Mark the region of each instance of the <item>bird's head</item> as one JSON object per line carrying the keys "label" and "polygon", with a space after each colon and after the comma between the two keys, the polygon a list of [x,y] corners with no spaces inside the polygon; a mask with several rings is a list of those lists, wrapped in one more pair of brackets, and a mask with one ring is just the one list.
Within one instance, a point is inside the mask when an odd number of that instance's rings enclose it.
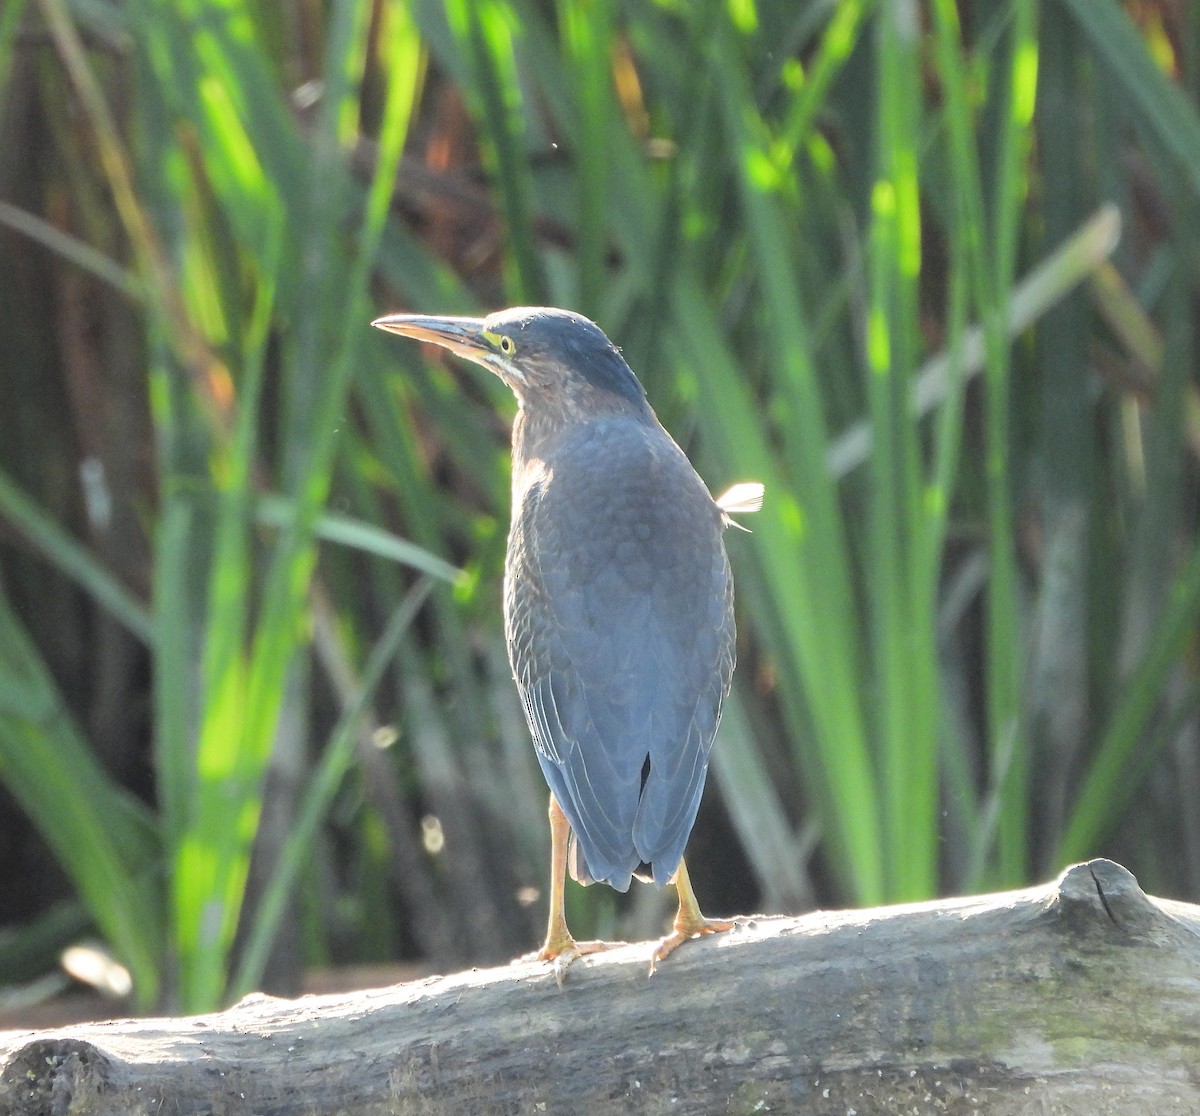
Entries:
{"label": "bird's head", "polygon": [[602,408],[648,412],[644,389],[617,349],[596,324],[575,312],[551,308],[514,308],[494,313],[485,318],[445,317],[399,314],[382,317],[371,323],[378,328],[442,346],[491,370],[511,388],[524,406],[554,408],[569,412],[585,412]]}

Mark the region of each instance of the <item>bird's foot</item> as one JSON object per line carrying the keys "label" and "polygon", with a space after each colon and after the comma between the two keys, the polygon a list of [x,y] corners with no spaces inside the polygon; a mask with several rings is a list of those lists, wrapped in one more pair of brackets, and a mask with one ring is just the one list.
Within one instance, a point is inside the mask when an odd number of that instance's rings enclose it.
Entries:
{"label": "bird's foot", "polygon": [[539,951],[524,956],[521,960],[550,962],[556,981],[560,988],[569,968],[579,957],[621,947],[629,943],[621,941],[587,940],[578,942],[568,934],[564,937],[548,938]]}
{"label": "bird's foot", "polygon": [[661,941],[651,957],[649,971],[652,975],[656,970],[657,964],[668,956],[684,943],[698,937],[729,931],[739,925],[739,920],[706,918],[701,916],[694,919],[677,918],[674,925],[673,932]]}

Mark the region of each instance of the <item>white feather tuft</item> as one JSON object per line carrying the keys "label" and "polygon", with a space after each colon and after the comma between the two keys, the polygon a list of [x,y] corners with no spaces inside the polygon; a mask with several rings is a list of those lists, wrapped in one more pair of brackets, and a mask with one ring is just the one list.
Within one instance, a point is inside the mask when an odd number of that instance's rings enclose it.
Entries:
{"label": "white feather tuft", "polygon": [[740,482],[730,487],[716,499],[717,505],[724,514],[726,524],[749,531],[730,517],[737,514],[747,514],[759,511],[762,507],[764,496],[764,486],[757,482]]}
{"label": "white feather tuft", "polygon": [[728,515],[753,513],[761,509],[764,498],[764,486],[757,482],[742,482],[733,485],[716,499],[719,508]]}

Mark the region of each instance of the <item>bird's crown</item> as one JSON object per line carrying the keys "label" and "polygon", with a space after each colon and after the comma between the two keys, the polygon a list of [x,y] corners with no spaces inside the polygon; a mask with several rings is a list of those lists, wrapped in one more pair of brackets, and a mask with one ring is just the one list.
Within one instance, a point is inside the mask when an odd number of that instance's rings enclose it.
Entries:
{"label": "bird's crown", "polygon": [[496,312],[484,320],[484,336],[509,361],[520,368],[552,370],[567,378],[579,377],[593,387],[613,393],[639,405],[644,404],[645,390],[616,347],[599,327],[589,319],[573,311],[539,307],[519,307]]}

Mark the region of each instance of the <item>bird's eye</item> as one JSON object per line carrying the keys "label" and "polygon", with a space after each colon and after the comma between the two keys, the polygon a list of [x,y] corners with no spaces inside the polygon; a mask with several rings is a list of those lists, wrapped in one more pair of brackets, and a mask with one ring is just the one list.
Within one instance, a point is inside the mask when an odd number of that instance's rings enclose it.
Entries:
{"label": "bird's eye", "polygon": [[501,335],[498,342],[501,352],[507,355],[512,355],[515,350],[515,344],[509,335]]}

